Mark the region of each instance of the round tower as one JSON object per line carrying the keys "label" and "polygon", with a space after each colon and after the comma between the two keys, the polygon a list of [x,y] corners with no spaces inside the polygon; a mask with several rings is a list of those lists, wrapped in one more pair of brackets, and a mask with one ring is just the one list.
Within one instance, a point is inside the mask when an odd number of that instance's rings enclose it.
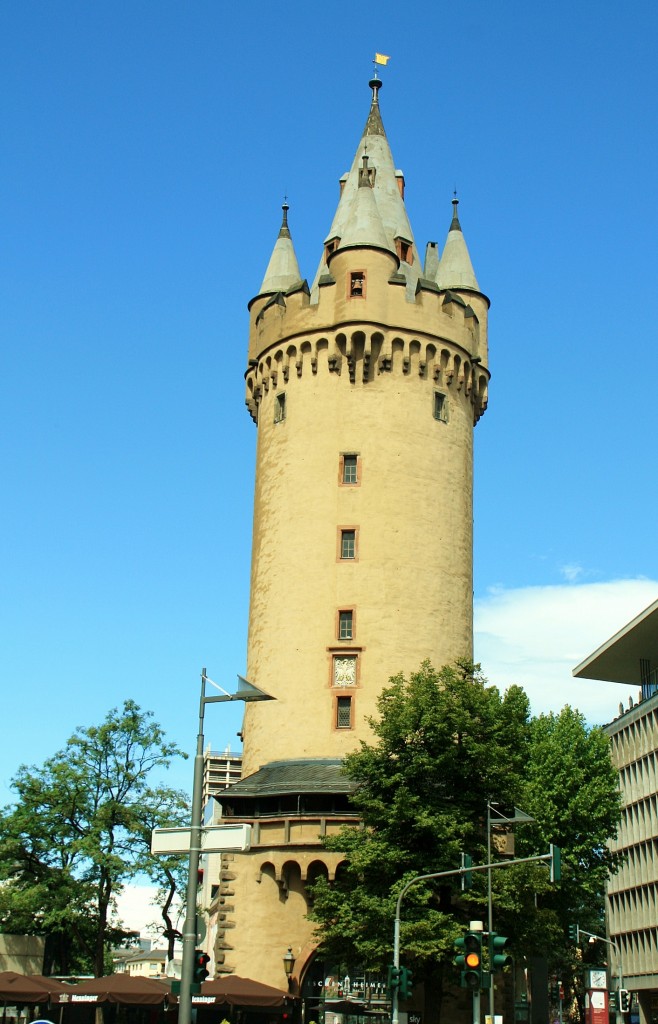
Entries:
{"label": "round tower", "polygon": [[321,835],[354,818],[348,802],[349,786],[340,772],[341,758],[368,736],[367,721],[392,674],[413,672],[427,658],[437,667],[472,656],[472,521],[473,429],[487,402],[487,299],[479,290],[457,215],[457,200],[442,258],[435,243],[428,244],[423,267],[406,213],[403,173],[395,168],[379,111],[379,80],[374,79],[368,119],[350,171],[341,179],[338,205],[311,288],[301,277],[284,206],[282,225],[259,292],[251,302],[246,401],[257,428],[257,446],[247,678],[276,699],[245,706],[243,777],[221,800],[226,814],[255,824],[252,851],[226,868],[223,921],[219,920],[217,970],[233,970],[280,985],[279,945],[292,943],[300,978],[312,952],[312,930],[306,919],[305,885],[321,870],[332,878],[340,858],[321,849]]}

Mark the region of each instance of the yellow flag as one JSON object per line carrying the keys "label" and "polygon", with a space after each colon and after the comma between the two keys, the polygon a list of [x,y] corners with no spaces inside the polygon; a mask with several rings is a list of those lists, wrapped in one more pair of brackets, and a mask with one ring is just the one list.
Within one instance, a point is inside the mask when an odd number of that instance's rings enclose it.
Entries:
{"label": "yellow flag", "polygon": [[381,54],[376,52],[374,60],[375,63],[381,65],[386,66],[389,60],[390,60],[390,56]]}

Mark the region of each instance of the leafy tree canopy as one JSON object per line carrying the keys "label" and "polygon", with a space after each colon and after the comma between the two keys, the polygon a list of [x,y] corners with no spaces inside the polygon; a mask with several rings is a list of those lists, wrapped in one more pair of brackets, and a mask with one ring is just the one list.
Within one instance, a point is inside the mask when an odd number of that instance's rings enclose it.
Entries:
{"label": "leafy tree canopy", "polygon": [[151,789],[148,781],[153,770],[166,768],[174,757],[183,756],[175,744],[168,742],[160,726],[133,701],[126,701],[121,709],[111,709],[102,725],[77,729],[64,748],[39,767],[21,766],[12,784],[18,796],[14,805],[3,809],[0,819],[0,926],[4,932],[39,933],[46,935],[47,968],[62,973],[85,969],[103,974],[106,946],[122,937],[110,924],[115,898],[124,883],[145,867],[145,833],[155,804],[158,809],[158,824],[181,824],[181,815],[186,803],[184,795],[166,788]]}
{"label": "leafy tree canopy", "polygon": [[[379,971],[390,961],[395,907],[401,888],[414,876],[458,869],[462,852],[472,855],[474,865],[487,864],[487,805],[510,817],[517,805],[536,820],[515,829],[516,857],[547,853],[550,841],[562,847],[564,882],[551,887],[546,863],[538,862],[491,870],[495,931],[510,936],[524,953],[554,951],[553,962],[568,965],[569,955],[565,934],[569,920],[601,920],[603,879],[613,865],[605,843],[615,832],[619,814],[617,775],[610,759],[607,739],[600,729],[588,729],[581,715],[567,707],[559,714],[531,718],[527,695],[515,685],[501,695],[473,666],[462,664],[437,671],[427,662],[408,679],[397,675],[378,700],[378,717],[371,721],[374,738],[346,758],[345,770],[358,785],[354,799],[364,826],[358,830],[347,826],[326,842],[331,849],[346,852],[345,865],[334,884],[321,878],[314,887],[311,917],[317,922],[322,951],[337,963],[361,965]],[[462,894],[459,877],[415,884],[403,898],[401,935],[402,961],[413,964],[416,977],[435,978],[437,960],[453,972],[454,941],[470,920],[487,920],[487,872],[473,874],[473,887]],[[493,859],[504,860],[501,831],[493,835]]]}

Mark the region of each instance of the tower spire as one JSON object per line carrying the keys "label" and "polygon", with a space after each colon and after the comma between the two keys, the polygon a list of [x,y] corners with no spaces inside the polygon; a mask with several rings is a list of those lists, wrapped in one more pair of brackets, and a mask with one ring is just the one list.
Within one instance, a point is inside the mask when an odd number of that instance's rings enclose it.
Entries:
{"label": "tower spire", "polygon": [[282,222],[258,295],[286,291],[300,282],[301,276],[297,259],[292,240],[287,218],[289,207],[286,196],[282,205]]}
{"label": "tower spire", "polygon": [[455,196],[452,201],[453,209],[453,214],[442,256],[439,263],[437,275],[437,282],[442,289],[458,289],[463,288],[471,290],[480,291],[458,216],[459,199]]}

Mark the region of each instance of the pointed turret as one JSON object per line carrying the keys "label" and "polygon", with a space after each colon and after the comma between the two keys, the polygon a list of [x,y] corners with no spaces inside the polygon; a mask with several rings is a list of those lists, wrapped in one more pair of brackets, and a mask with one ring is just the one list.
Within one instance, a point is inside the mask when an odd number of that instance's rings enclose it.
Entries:
{"label": "pointed turret", "polygon": [[388,239],[374,194],[373,185],[376,174],[376,168],[369,168],[369,156],[364,154],[362,158],[362,166],[359,170],[359,180],[357,189],[350,202],[344,229],[336,248],[336,252],[345,248],[368,247],[380,248],[395,253],[394,247]]}
{"label": "pointed turret", "polygon": [[[353,237],[352,221],[356,208],[367,207],[371,211],[375,205],[379,216],[370,215],[369,221],[364,219],[362,227],[366,230],[369,222],[374,233],[371,238],[365,237],[361,229],[358,244],[382,247],[398,255],[401,261],[400,271],[406,279],[409,286],[408,294],[412,301],[420,269],[420,261],[404,203],[404,177],[401,171],[396,169],[383,124],[379,104],[379,93],[382,81],[374,77],[369,83],[372,93],[371,105],[363,133],[350,170],[341,180],[341,195],[330,230],[325,240],[325,252],[316,275],[313,291],[317,299],[317,281],[326,271],[326,256],[339,247],[344,247],[347,234]],[[371,198],[361,199],[358,195],[363,177],[362,157],[367,154]],[[382,245],[381,231],[386,243]]]}
{"label": "pointed turret", "polygon": [[288,204],[284,202],[282,208],[283,214],[281,227],[262,283],[258,294],[261,295],[286,291],[301,281],[301,276],[287,220]]}
{"label": "pointed turret", "polygon": [[439,263],[436,280],[441,289],[466,289],[480,291],[460,224],[457,211],[459,199],[453,198],[453,215],[443,253]]}

